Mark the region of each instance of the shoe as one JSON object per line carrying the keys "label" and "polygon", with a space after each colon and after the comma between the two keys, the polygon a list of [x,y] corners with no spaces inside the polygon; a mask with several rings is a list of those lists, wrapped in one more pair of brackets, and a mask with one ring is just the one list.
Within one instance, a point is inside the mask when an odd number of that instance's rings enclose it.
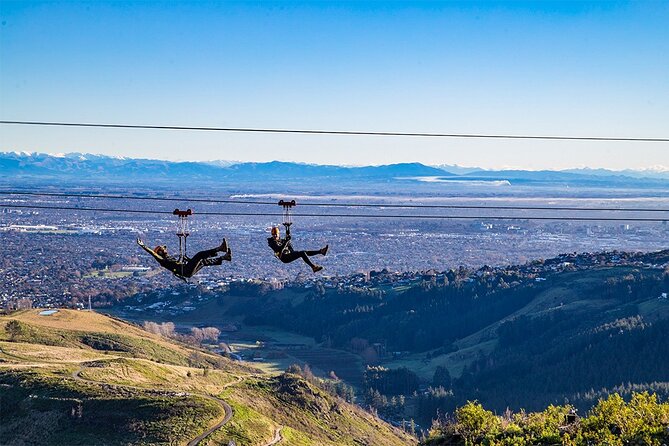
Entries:
{"label": "shoe", "polygon": [[227,251],[225,255],[223,256],[222,257],[223,260],[230,261],[232,260],[232,253],[230,248],[227,248]]}
{"label": "shoe", "polygon": [[314,265],[312,268],[313,272],[315,273],[321,271],[323,268],[323,266],[318,265]]}
{"label": "shoe", "polygon": [[228,251],[228,246],[227,241],[224,237],[221,244],[218,248],[218,251],[222,251],[223,252]]}
{"label": "shoe", "polygon": [[329,245],[326,245],[325,247],[320,250],[320,252],[324,257],[327,253],[329,248]]}

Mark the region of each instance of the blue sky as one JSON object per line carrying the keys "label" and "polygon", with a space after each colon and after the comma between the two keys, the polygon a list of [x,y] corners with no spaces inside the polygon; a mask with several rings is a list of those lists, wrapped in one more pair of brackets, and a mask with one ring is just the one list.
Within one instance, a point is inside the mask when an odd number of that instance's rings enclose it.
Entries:
{"label": "blue sky", "polygon": [[[602,2],[232,2],[59,2],[1,1],[0,6],[0,119],[114,123],[384,131],[656,137],[669,137],[669,1]],[[620,169],[669,166],[668,143],[541,142],[286,135],[262,135],[126,130],[36,128],[1,125],[0,151],[83,152],[164,159],[269,161],[274,159],[355,165],[413,161],[486,167],[563,168],[584,166]]]}

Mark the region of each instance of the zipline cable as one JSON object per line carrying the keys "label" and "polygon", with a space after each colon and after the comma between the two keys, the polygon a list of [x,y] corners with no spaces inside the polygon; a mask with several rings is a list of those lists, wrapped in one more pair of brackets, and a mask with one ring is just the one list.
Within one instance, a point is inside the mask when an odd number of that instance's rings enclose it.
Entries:
{"label": "zipline cable", "polygon": [[[669,221],[669,215],[665,218],[605,217],[575,217],[553,216],[480,216],[458,215],[413,215],[391,214],[329,214],[315,213],[309,214],[301,213],[293,215],[297,217],[344,218],[379,218],[412,219],[489,220],[519,220],[594,221],[639,222],[664,222]],[[41,205],[0,204],[0,208],[40,209],[59,210],[107,212],[116,213],[159,214],[167,214],[172,215],[173,211],[167,211],[140,209],[124,209],[81,207],[72,207]],[[282,213],[244,212],[197,212],[197,215],[214,216],[254,216],[283,217]]]}
{"label": "zipline cable", "polygon": [[[407,204],[335,203],[313,202],[300,202],[300,207],[307,206],[325,207],[378,208],[448,209],[505,210],[539,210],[562,211],[600,211],[623,212],[669,212],[669,209],[635,208],[576,207],[534,206],[506,206],[484,205],[441,205]],[[277,206],[276,202],[237,200],[189,198],[177,198],[146,196],[111,195],[43,192],[8,191],[0,191],[0,195],[42,196],[72,198],[92,198],[138,200],[151,201],[167,201],[188,203],[193,202],[220,204],[268,205]]]}
{"label": "zipline cable", "polygon": [[130,129],[175,130],[229,132],[260,133],[309,134],[376,136],[409,137],[471,138],[484,139],[509,139],[532,140],[561,140],[584,141],[608,141],[631,142],[669,142],[669,138],[599,137],[585,136],[555,136],[521,135],[476,134],[442,133],[365,131],[350,131],[262,128],[211,127],[196,126],[142,125],[95,123],[29,121],[0,120],[0,124],[13,125],[48,126]]}

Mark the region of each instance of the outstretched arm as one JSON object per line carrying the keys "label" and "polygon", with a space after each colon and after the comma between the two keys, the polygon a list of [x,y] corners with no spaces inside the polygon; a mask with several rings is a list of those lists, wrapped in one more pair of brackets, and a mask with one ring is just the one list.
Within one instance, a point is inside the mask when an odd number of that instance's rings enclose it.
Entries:
{"label": "outstretched arm", "polygon": [[160,261],[164,259],[154,251],[146,246],[141,239],[137,238],[137,244],[150,254],[158,261]]}

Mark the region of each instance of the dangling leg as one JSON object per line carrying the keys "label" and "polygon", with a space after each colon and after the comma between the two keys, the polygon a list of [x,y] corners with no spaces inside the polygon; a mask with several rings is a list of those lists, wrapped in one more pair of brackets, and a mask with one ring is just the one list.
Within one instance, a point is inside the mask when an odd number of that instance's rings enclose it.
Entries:
{"label": "dangling leg", "polygon": [[191,260],[196,263],[201,260],[212,257],[216,257],[219,252],[226,252],[226,255],[231,252],[230,248],[228,247],[227,240],[224,238],[221,244],[216,248],[211,249],[198,252],[197,254],[190,259],[189,264]]}
{"label": "dangling leg", "polygon": [[320,251],[299,251],[295,254],[299,254],[303,261],[312,268],[313,272],[317,272],[323,269],[323,267],[319,265],[314,264],[309,257],[309,255],[316,255],[314,254],[310,254],[311,252],[320,253]]}
{"label": "dangling leg", "polygon": [[306,252],[307,256],[321,255],[325,256],[327,254],[329,247],[329,245],[326,245],[325,247],[319,250],[307,251]]}
{"label": "dangling leg", "polygon": [[204,266],[204,262],[210,258],[217,256],[219,248],[215,248],[208,250],[200,251],[191,258],[188,261],[183,267],[182,275],[186,277],[191,277]]}
{"label": "dangling leg", "polygon": [[[283,254],[279,259],[284,263],[290,263],[300,258],[308,265],[309,265],[315,273],[323,269],[323,267],[318,265],[314,264],[309,257],[309,252],[301,251],[291,251],[293,252]],[[318,254],[321,251],[312,251]]]}
{"label": "dangling leg", "polygon": [[280,260],[284,263],[291,263],[296,260],[300,258],[301,258],[300,252],[296,251],[289,251],[291,252],[286,252],[282,254],[281,253]]}
{"label": "dangling leg", "polygon": [[215,248],[213,249],[212,249],[201,251],[196,254],[191,258],[189,262],[194,261],[196,262],[210,257],[214,257],[218,256],[219,248]]}
{"label": "dangling leg", "polygon": [[227,252],[228,250],[228,244],[226,238],[223,238],[221,245],[218,247],[218,251],[223,252]]}
{"label": "dangling leg", "polygon": [[299,252],[295,252],[301,257],[303,261],[313,269],[316,265],[310,260],[308,252],[304,251],[297,251]]}
{"label": "dangling leg", "polygon": [[[216,258],[219,259],[227,261],[231,261],[232,259],[232,254],[231,250],[228,245],[227,241],[224,237],[221,245],[216,249],[221,252],[225,252],[225,254],[221,257]],[[213,263],[219,265],[222,263],[220,262],[216,263]]]}

